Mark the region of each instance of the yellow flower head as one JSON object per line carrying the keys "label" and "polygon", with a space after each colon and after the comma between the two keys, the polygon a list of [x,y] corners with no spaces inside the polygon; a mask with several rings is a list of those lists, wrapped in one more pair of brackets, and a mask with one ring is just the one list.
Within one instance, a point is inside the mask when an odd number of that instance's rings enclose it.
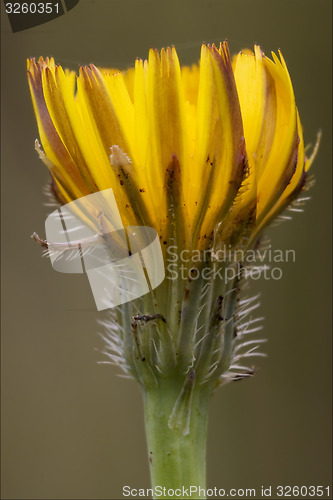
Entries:
{"label": "yellow flower head", "polygon": [[271,59],[265,56],[259,47],[241,52],[232,61],[225,41],[219,46],[202,45],[200,65],[180,68],[175,48],[158,51],[150,50],[148,60],[137,60],[134,68],[124,71],[98,69],[94,65],[80,68],[79,76],[55,64],[53,59],[28,60],[28,78],[42,145],[44,152],[36,145],[42,159],[51,170],[55,195],[64,203],[101,190],[112,188],[125,225],[141,224],[155,227],[166,245],[172,234],[180,248],[204,248],[220,241],[235,244],[245,239],[251,241],[268,222],[289,204],[302,188],[312,160],[306,157],[301,126],[289,73],[281,53]]}
{"label": "yellow flower head", "polygon": [[[255,373],[240,360],[263,355],[258,349],[262,341],[247,340],[246,336],[261,329],[252,313],[258,305],[255,297],[240,297],[241,283],[251,277],[247,271],[254,267],[247,259],[246,251],[253,249],[261,230],[298,196],[303,187],[316,149],[310,158],[306,158],[301,125],[289,74],[282,55],[267,58],[258,46],[241,52],[232,61],[225,41],[219,46],[202,45],[200,65],[181,68],[174,48],[151,50],[147,61],[137,60],[134,68],[124,71],[99,69],[92,65],[80,68],[79,75],[55,65],[53,59],[28,60],[28,78],[43,150],[36,140],[36,150],[51,172],[53,192],[61,203],[67,203],[82,197],[90,203],[91,194],[112,188],[120,221],[117,227],[149,226],[157,231],[164,250],[163,258],[158,244],[159,256],[169,274],[160,273],[154,284],[148,271],[159,267],[158,260],[150,252],[139,258],[139,248],[146,250],[146,245],[131,246],[130,235],[112,237],[115,227],[108,215],[109,202],[80,212],[87,220],[91,214],[96,229],[90,238],[64,241],[64,221],[68,215],[61,210],[53,213],[60,224],[61,241],[43,240],[33,235],[56,259],[64,257],[61,247],[79,259],[95,245],[97,257],[102,257],[103,265],[95,267],[84,259],[84,264],[92,289],[98,290],[101,309],[111,308],[110,321],[107,325],[106,356],[148,389],[156,393],[164,405],[165,394],[169,394],[168,404],[159,415],[165,415],[165,439],[180,443],[178,437],[191,434],[191,404],[196,400],[201,413],[201,404],[219,384],[248,377]],[[120,263],[114,275],[111,258],[115,253]],[[140,288],[139,272],[135,267],[137,261],[145,286]],[[154,465],[158,454],[153,445]],[[78,228],[70,226],[72,236]],[[100,254],[96,240],[104,249]]]}

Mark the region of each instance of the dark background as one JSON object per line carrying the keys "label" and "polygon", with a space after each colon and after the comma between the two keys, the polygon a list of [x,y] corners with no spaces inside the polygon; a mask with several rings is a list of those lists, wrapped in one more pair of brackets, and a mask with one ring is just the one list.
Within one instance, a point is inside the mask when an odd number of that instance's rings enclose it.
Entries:
{"label": "dark background", "polygon": [[182,64],[198,61],[201,43],[228,39],[231,53],[258,42],[266,53],[281,48],[289,68],[304,129],[305,143],[314,143],[318,129],[323,129],[322,143],[312,170],[316,180],[304,213],[295,215],[292,221],[270,230],[274,248],[296,250],[296,262],[283,265],[284,277],[279,281],[262,281],[251,288],[263,290],[260,313],[266,317],[264,334],[270,341],[264,346],[269,358],[256,362],[260,369],[255,378],[226,386],[217,392],[211,405],[208,447],[208,486],[223,488],[256,488],[281,485],[329,485],[331,478],[331,343],[330,330],[331,296],[330,287],[331,223],[331,1],[325,1],[179,1],[143,1],[81,0],[73,10],[59,18],[41,26],[13,34],[6,16],[2,15],[2,285],[3,289],[2,362],[2,499],[113,499],[121,497],[123,484],[142,489],[149,485],[140,390],[134,382],[117,377],[118,369],[105,365],[96,365],[102,355],[94,349],[103,347],[96,320],[104,315],[96,311],[86,276],[57,274],[29,237],[33,230],[44,235],[44,222],[48,212],[42,190],[48,179],[48,172],[34,151],[34,140],[38,135],[25,74],[26,57],[53,55],[57,62],[72,69],[93,62],[98,65],[125,68],[133,63],[136,57],[146,57],[149,48],[175,44]]}

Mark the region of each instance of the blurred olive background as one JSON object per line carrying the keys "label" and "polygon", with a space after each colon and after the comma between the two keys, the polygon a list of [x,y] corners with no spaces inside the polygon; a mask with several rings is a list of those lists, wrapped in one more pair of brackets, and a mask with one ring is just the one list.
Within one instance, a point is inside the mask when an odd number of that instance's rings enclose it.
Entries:
{"label": "blurred olive background", "polygon": [[135,382],[118,377],[116,367],[96,364],[103,356],[95,348],[102,348],[97,320],[105,315],[96,311],[86,276],[55,273],[48,260],[41,257],[41,249],[29,239],[33,230],[44,236],[44,221],[51,209],[43,205],[47,200],[42,191],[48,180],[48,172],[34,151],[34,141],[38,134],[25,75],[26,58],[53,55],[57,62],[72,69],[93,62],[98,65],[124,68],[133,64],[136,57],[146,58],[149,48],[175,44],[182,64],[198,61],[201,43],[228,39],[231,53],[259,42],[266,54],[281,47],[290,71],[307,143],[315,143],[318,128],[323,130],[322,142],[312,171],[317,180],[303,214],[295,214],[292,221],[270,230],[274,248],[296,250],[296,262],[283,264],[283,280],[253,282],[252,291],[263,290],[259,314],[266,316],[264,334],[270,340],[265,346],[268,357],[255,363],[260,369],[254,379],[228,385],[216,393],[211,405],[208,448],[208,486],[223,488],[255,488],[260,499],[260,486],[295,485],[329,485],[331,478],[331,348],[330,325],[331,301],[330,283],[331,225],[331,1],[317,1],[143,1],[81,0],[76,8],[58,19],[35,28],[12,34],[6,14],[2,16],[2,285],[3,289],[2,368],[2,499],[113,499],[122,497],[122,486],[149,487],[149,475],[144,436],[141,394]]}

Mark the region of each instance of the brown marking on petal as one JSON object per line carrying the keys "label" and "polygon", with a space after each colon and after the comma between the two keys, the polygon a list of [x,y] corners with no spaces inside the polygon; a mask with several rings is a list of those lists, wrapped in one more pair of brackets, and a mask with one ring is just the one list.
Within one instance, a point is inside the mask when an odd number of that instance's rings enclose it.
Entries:
{"label": "brown marking on petal", "polygon": [[132,167],[132,161],[123,151],[119,146],[113,145],[111,149],[110,161],[116,175],[123,189],[123,194],[126,207],[131,209],[131,214],[127,217],[132,220],[131,224],[145,225],[152,226],[148,212],[146,207],[138,193],[141,192],[130,174],[130,170]]}
{"label": "brown marking on petal", "polygon": [[289,157],[286,165],[282,172],[281,176],[275,186],[275,191],[269,203],[266,207],[259,221],[257,218],[257,224],[260,225],[261,223],[269,213],[270,211],[279,200],[284,191],[290,182],[296,170],[297,165],[298,153],[298,148],[300,140],[298,134],[296,125],[295,128],[295,133]]}
{"label": "brown marking on petal", "polygon": [[227,42],[222,43],[219,52],[216,47],[212,47],[212,54],[220,69],[223,77],[227,92],[229,105],[229,115],[232,121],[233,139],[233,164],[232,179],[234,183],[235,194],[236,193],[242,182],[244,175],[244,164],[243,160],[246,155],[245,143],[242,120],[239,100],[233,71]]}
{"label": "brown marking on petal", "polygon": [[[240,187],[247,173],[247,164],[245,142],[239,100],[227,43],[223,43],[218,51],[215,45],[207,47],[210,52],[216,91],[215,98],[217,102],[216,118],[218,118],[220,125],[220,129],[212,133],[217,135],[221,142],[220,149],[216,151],[216,172],[210,182],[215,185],[213,189],[214,201],[211,212],[206,201],[205,210],[198,206],[197,211],[206,215],[203,221],[199,221],[200,231],[213,230],[227,215],[234,202]],[[216,180],[223,181],[224,190],[220,203],[216,196]],[[227,174],[221,175],[223,169],[222,159],[228,157]],[[211,161],[211,154],[207,154],[207,160]],[[194,223],[194,232],[198,234],[198,230]],[[225,138],[226,133],[230,136],[230,140]],[[212,142],[210,148],[215,147]],[[211,202],[212,195],[208,195]]]}
{"label": "brown marking on petal", "polygon": [[173,154],[171,157],[169,164],[165,171],[164,188],[166,192],[167,206],[167,214],[170,215],[171,220],[168,226],[169,239],[174,240],[179,249],[183,248],[187,240],[187,230],[185,227],[184,222],[187,217],[183,194],[180,164],[177,155]]}
{"label": "brown marking on petal", "polygon": [[204,194],[201,199],[199,206],[197,201],[196,203],[197,207],[195,216],[192,224],[193,230],[192,242],[196,241],[200,235],[200,232],[207,213],[210,208],[209,202],[211,198],[211,193],[214,186],[214,181],[213,183],[215,173],[216,163],[215,157],[211,160],[209,154],[206,161],[206,165],[209,164],[211,168],[209,170],[207,167],[207,174],[208,178],[207,183],[205,187]]}

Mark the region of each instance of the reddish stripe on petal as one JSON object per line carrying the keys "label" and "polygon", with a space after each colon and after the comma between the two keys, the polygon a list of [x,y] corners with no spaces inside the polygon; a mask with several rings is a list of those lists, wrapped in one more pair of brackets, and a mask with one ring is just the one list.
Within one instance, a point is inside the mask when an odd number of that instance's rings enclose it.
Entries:
{"label": "reddish stripe on petal", "polygon": [[75,185],[74,192],[70,192],[72,197],[75,192],[74,198],[86,195],[89,192],[83,181],[77,166],[73,161],[59,135],[52,120],[46,104],[43,87],[42,78],[42,73],[50,62],[48,58],[44,61],[41,57],[37,64],[33,58],[28,61],[28,69],[27,74],[38,126],[42,144],[47,157],[54,166],[51,173],[57,180],[61,178],[62,185]]}
{"label": "reddish stripe on petal", "polygon": [[242,121],[240,108],[236,86],[227,44],[223,43],[219,52],[215,46],[207,46],[211,58],[212,72],[211,93],[215,103],[211,111],[211,122],[212,130],[208,131],[212,136],[208,143],[208,150],[211,161],[215,168],[212,184],[213,187],[206,217],[201,234],[207,234],[225,217],[234,201],[247,170],[247,163]]}
{"label": "reddish stripe on petal", "polygon": [[[91,64],[91,67],[80,67],[80,78],[83,82],[83,87],[87,104],[94,120],[107,154],[110,154],[110,150],[111,146],[116,145],[120,147],[126,154],[131,154],[123,136],[119,121],[110,96],[103,76],[95,66]],[[110,78],[115,77],[110,74]]]}
{"label": "reddish stripe on petal", "polygon": [[51,117],[58,132],[66,147],[69,154],[79,171],[82,178],[90,193],[95,192],[99,190],[87,164],[74,130],[74,122],[77,118],[77,114],[75,109],[74,94],[72,97],[70,104],[66,100],[66,90],[64,84],[65,75],[61,67],[55,67],[53,72],[49,67],[45,69],[44,77],[45,99],[50,112]]}

